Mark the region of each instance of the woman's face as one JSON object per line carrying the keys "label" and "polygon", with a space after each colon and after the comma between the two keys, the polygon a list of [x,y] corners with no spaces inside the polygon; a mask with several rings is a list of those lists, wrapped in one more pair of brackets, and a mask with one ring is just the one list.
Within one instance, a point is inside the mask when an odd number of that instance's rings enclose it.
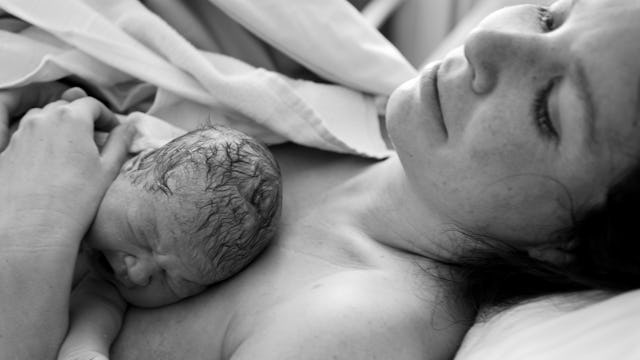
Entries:
{"label": "woman's face", "polygon": [[420,77],[401,86],[390,98],[387,117],[389,132],[404,168],[415,190],[444,221],[471,231],[501,238],[538,242],[570,224],[572,214],[603,201],[607,190],[640,156],[640,41],[640,3],[636,0],[559,0],[548,8],[527,5],[503,9],[486,18],[469,37],[463,48],[453,51],[443,61],[429,65]]}

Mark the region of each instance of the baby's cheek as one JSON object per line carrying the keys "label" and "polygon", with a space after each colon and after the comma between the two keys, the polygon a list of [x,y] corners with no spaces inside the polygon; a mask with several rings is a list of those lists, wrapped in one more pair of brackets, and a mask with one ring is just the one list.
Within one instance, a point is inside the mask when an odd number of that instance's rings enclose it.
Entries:
{"label": "baby's cheek", "polygon": [[204,291],[208,286],[185,280],[181,279],[179,280],[170,280],[167,282],[172,291],[178,298],[183,299],[200,293]]}
{"label": "baby's cheek", "polygon": [[125,300],[129,303],[136,306],[146,308],[153,308],[168,305],[176,302],[180,299],[174,296],[169,290],[165,288],[156,280],[152,280],[150,284],[144,287],[126,288],[119,286],[118,289]]}

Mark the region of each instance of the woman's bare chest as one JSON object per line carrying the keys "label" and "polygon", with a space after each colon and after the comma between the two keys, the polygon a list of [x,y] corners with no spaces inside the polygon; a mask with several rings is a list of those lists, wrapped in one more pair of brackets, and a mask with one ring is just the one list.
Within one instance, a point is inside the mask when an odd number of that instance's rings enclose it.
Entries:
{"label": "woman's bare chest", "polygon": [[[337,246],[330,241],[323,241],[314,236],[306,238],[293,229],[282,234],[284,244],[276,244],[271,247],[246,269],[234,278],[208,289],[205,293],[164,308],[147,310],[131,309],[128,313],[122,331],[112,349],[113,359],[225,359],[259,327],[269,326],[269,315],[276,309],[281,309],[295,297],[324,286],[332,286],[338,289],[342,286],[352,292],[359,284],[372,283],[367,288],[388,288],[388,284],[377,283],[380,273],[389,278],[388,283],[396,285],[405,293],[424,291],[425,287],[418,269],[404,269],[400,263],[395,268],[389,264],[367,264],[366,259],[380,256],[355,247]],[[353,276],[363,279],[362,281],[352,281]],[[372,290],[367,290],[368,297]]]}
{"label": "woman's bare chest", "polygon": [[201,294],[172,305],[156,309],[130,309],[127,314],[124,325],[118,338],[111,351],[113,359],[208,359],[224,359],[226,354],[251,333],[253,329],[269,311],[286,301],[292,296],[326,277],[331,276],[345,270],[342,266],[326,261],[323,256],[274,247],[269,249],[241,273],[225,282],[214,286]]}

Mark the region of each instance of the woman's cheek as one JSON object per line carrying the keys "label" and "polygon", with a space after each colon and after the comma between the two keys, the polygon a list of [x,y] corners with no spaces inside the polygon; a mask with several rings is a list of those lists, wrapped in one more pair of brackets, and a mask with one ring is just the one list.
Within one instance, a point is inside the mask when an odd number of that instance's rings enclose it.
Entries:
{"label": "woman's cheek", "polygon": [[519,172],[534,168],[536,163],[544,163],[543,154],[539,145],[531,134],[526,134],[522,130],[509,124],[501,123],[496,124],[486,124],[479,126],[469,128],[469,135],[466,139],[466,151],[470,163],[482,168],[489,169],[493,172]]}

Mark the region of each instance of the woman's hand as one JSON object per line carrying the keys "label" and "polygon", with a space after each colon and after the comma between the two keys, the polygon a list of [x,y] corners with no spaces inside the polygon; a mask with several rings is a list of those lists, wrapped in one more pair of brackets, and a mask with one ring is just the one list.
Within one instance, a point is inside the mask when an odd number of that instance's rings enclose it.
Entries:
{"label": "woman's hand", "polygon": [[68,87],[58,82],[52,82],[48,83],[35,83],[23,87],[4,90],[0,90],[0,152],[2,152],[7,145],[11,136],[10,129],[13,120],[17,119],[29,110],[33,108],[38,108],[60,99]]}
{"label": "woman's hand", "polygon": [[[21,224],[33,225],[33,211],[47,211],[49,220],[55,221],[54,225],[74,226],[83,232],[90,223],[104,193],[117,174],[128,153],[127,149],[133,137],[134,131],[130,126],[120,126],[114,114],[94,98],[85,97],[71,102],[62,100],[52,103],[41,109],[32,109],[22,119],[8,147],[0,156],[0,198],[3,204],[0,216],[9,212],[25,215],[14,219]],[[101,154],[93,140],[94,128],[101,131],[112,131]]]}
{"label": "woman's hand", "polygon": [[[8,146],[0,155],[0,260],[0,326],[0,358],[39,359],[54,358],[67,330],[69,294],[78,247],[96,212],[103,195],[117,174],[126,157],[135,132],[133,127],[119,125],[115,115],[97,100],[85,97],[71,102],[62,100],[52,103],[41,109],[30,110],[22,119]],[[93,140],[94,129],[111,132],[105,145],[100,152]]]}

